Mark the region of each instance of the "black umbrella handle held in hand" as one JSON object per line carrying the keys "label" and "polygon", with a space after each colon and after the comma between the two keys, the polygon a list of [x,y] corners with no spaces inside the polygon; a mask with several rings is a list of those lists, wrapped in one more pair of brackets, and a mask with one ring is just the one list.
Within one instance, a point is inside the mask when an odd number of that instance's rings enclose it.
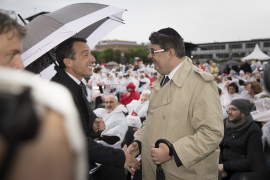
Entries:
{"label": "black umbrella handle held in hand", "polygon": [[[168,146],[169,150],[169,156],[172,156],[173,154],[173,147],[171,143],[167,140],[163,139],[158,139],[160,140],[157,140],[155,144],[155,148],[159,148],[159,144],[162,143],[166,144]],[[158,164],[157,166],[156,175],[156,179],[159,180],[165,180],[165,177],[161,164]]]}
{"label": "black umbrella handle held in hand", "polygon": [[160,139],[158,140],[157,140],[155,144],[155,148],[159,148],[159,144],[162,143],[166,144],[168,146],[169,150],[169,156],[172,156],[173,154],[173,146],[172,145],[168,140],[164,139]]}

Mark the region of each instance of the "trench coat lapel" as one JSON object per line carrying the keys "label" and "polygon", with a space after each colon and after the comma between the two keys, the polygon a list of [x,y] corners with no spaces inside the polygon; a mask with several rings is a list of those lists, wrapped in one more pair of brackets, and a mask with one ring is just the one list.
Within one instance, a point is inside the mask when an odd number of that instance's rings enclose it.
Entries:
{"label": "trench coat lapel", "polygon": [[192,64],[191,60],[187,57],[186,57],[183,62],[183,63],[179,69],[178,69],[176,73],[173,77],[172,80],[177,86],[181,88],[185,82],[189,75],[192,69]]}
{"label": "trench coat lapel", "polygon": [[[192,69],[192,61],[187,57],[186,57],[183,62],[183,63],[171,80],[179,87],[181,88],[185,82],[189,75]],[[162,79],[163,81],[164,75],[159,74],[157,77],[157,80],[152,83],[153,87],[156,90],[160,90],[161,86],[160,86]]]}

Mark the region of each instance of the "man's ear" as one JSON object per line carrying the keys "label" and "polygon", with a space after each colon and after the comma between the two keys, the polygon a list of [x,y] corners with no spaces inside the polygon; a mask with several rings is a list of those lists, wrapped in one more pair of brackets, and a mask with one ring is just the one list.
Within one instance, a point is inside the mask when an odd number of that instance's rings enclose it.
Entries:
{"label": "man's ear", "polygon": [[66,67],[71,67],[72,65],[72,60],[68,58],[64,58],[63,61]]}
{"label": "man's ear", "polygon": [[241,112],[242,114],[242,118],[244,118],[245,120],[246,116],[245,114]]}
{"label": "man's ear", "polygon": [[168,51],[169,58],[170,60],[174,58],[175,56],[175,50],[172,48],[171,47]]}

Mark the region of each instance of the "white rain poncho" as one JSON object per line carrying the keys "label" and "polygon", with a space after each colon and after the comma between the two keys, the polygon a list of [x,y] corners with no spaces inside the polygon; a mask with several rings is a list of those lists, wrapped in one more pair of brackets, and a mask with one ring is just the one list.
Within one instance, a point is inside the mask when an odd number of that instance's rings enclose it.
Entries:
{"label": "white rain poncho", "polygon": [[128,127],[125,116],[123,113],[123,112],[127,113],[127,109],[122,105],[118,105],[112,112],[108,114],[105,108],[99,108],[93,111],[97,115],[97,117],[102,117],[105,123],[106,127],[106,128],[101,134],[101,135],[108,136],[116,136],[120,138],[120,141],[117,142],[113,145],[108,144],[104,141],[100,140],[97,140],[97,142],[102,144],[106,146],[110,146],[116,148],[121,148],[121,144],[125,137]]}
{"label": "white rain poncho", "polygon": [[117,92],[120,93],[124,93],[126,90],[126,86],[124,84],[125,78],[124,80],[123,73],[121,72],[119,72],[117,78],[118,85],[117,86]]}
{"label": "white rain poncho", "polygon": [[246,81],[245,78],[245,73],[242,69],[241,71],[240,69],[238,79],[240,79],[244,81]]}
{"label": "white rain poncho", "polygon": [[241,95],[242,98],[248,100],[254,100],[254,97],[250,96],[252,95],[249,95],[247,90],[243,90],[240,95]]}
{"label": "white rain poncho", "polygon": [[[142,74],[140,74],[139,78],[140,84],[143,83],[138,89],[138,93],[139,91],[140,93],[144,91],[144,90],[148,90],[148,89],[150,85],[150,79],[146,78],[143,72]],[[143,78],[140,77],[143,76]]]}
{"label": "white rain poncho", "polygon": [[102,76],[100,74],[94,73],[93,74],[91,77],[92,83],[92,101],[95,102],[96,97],[101,96],[102,96],[102,95],[99,89],[99,86],[104,86],[104,82]]}
{"label": "white rain poncho", "polygon": [[227,118],[228,116],[228,114],[224,108],[222,106],[223,119],[223,120]]}
{"label": "white rain poncho", "polygon": [[114,94],[116,93],[116,89],[118,84],[117,78],[116,78],[114,73],[110,73],[109,76],[109,80],[106,80],[105,83],[106,86],[105,91],[106,94]]}
{"label": "white rain poncho", "polygon": [[254,121],[263,122],[269,122],[270,120],[270,98],[265,98],[261,99],[254,101],[254,103],[256,107],[256,111],[252,112],[251,113],[252,116]]}
{"label": "white rain poncho", "polygon": [[[83,131],[80,122],[80,118],[72,97],[68,89],[61,85],[57,83],[53,82],[43,83],[45,82],[38,78],[33,78],[33,74],[26,71],[21,71],[0,67],[0,92],[8,92],[15,95],[20,93],[26,88],[31,88],[31,95],[38,118],[42,122],[46,114],[46,109],[51,109],[62,115],[67,138],[68,144],[71,149],[74,156],[74,168],[75,174],[74,179],[77,180],[86,179],[87,172],[88,170],[87,165],[87,156],[85,139]],[[42,130],[40,128],[39,132]]]}
{"label": "white rain poncho", "polygon": [[267,123],[263,125],[262,130],[263,135],[262,136],[263,149],[264,151],[265,143],[268,143],[269,147],[270,145],[270,122],[267,122]]}
{"label": "white rain poncho", "polygon": [[149,100],[141,104],[141,99],[144,94],[149,94],[150,96],[151,91],[149,90],[144,90],[141,95],[139,100],[134,100],[126,106],[128,110],[129,114],[126,118],[128,125],[129,126],[134,127],[141,128],[141,122],[140,118],[142,117],[146,117],[149,103]]}
{"label": "white rain poncho", "polygon": [[228,110],[230,104],[232,100],[236,99],[240,99],[243,97],[237,93],[232,94],[232,95],[228,93],[224,93],[226,94],[222,95],[221,99],[221,103],[222,107],[224,107],[225,110]]}

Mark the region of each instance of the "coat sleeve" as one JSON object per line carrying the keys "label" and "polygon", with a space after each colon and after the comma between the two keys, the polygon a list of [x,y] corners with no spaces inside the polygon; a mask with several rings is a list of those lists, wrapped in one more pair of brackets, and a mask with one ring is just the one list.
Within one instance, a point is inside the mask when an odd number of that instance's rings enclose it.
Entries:
{"label": "coat sleeve", "polygon": [[116,167],[121,168],[123,168],[125,163],[125,155],[123,150],[105,146],[96,142],[92,139],[88,137],[87,139],[88,147],[89,163],[92,162],[96,162],[102,164]]}
{"label": "coat sleeve", "polygon": [[217,88],[214,82],[213,81],[209,82],[202,82],[205,84],[198,86],[204,88],[196,88],[194,94],[197,97],[192,97],[191,103],[191,107],[189,109],[191,118],[189,119],[190,123],[195,131],[194,135],[188,135],[184,137],[173,143],[175,149],[178,156],[183,164],[185,168],[188,168],[204,158],[217,149],[223,137],[224,131],[224,127],[222,117],[222,110]]}
{"label": "coat sleeve", "polygon": [[262,150],[262,143],[261,138],[262,134],[260,130],[258,131],[252,131],[249,133],[250,135],[247,145],[247,154],[246,158],[239,160],[234,161],[224,162],[224,170],[227,171],[246,172],[251,171],[255,172],[259,170],[260,169],[256,169],[261,166],[264,162],[262,158],[263,155]]}

